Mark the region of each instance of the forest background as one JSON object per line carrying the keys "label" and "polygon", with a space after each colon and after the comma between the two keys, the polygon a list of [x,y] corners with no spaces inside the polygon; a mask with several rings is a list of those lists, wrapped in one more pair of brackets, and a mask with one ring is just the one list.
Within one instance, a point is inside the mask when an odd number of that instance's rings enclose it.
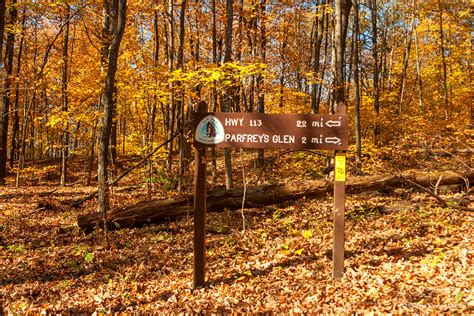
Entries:
{"label": "forest background", "polygon": [[[82,194],[98,187],[98,203],[87,204],[87,212],[97,210],[105,214],[109,211],[111,188],[117,178],[134,166],[129,183],[140,184],[146,198],[190,193],[192,188],[192,115],[198,103],[204,101],[210,111],[285,113],[335,113],[338,105],[345,103],[350,120],[349,172],[353,175],[381,174],[409,169],[423,169],[415,158],[425,154],[429,158],[441,152],[448,154],[451,162],[428,167],[438,170],[471,170],[472,134],[474,111],[472,100],[471,2],[442,0],[288,1],[251,0],[174,0],[36,1],[0,1],[1,78],[0,119],[0,181],[16,193],[41,183],[83,189]],[[258,171],[279,155],[278,151],[211,151],[210,158],[210,182],[213,187],[225,186],[227,190],[245,185],[247,180],[240,179],[245,159],[252,170],[248,177],[258,177]],[[325,158],[303,153],[291,153],[288,164],[296,166],[297,173],[282,167],[282,178],[262,178],[265,183],[282,182],[287,171],[289,178],[302,175],[322,179],[328,172]],[[112,205],[123,205],[137,199],[112,200]],[[8,206],[3,215],[6,219],[15,212]],[[14,300],[16,308],[29,306]],[[14,253],[7,244],[3,249]]]}

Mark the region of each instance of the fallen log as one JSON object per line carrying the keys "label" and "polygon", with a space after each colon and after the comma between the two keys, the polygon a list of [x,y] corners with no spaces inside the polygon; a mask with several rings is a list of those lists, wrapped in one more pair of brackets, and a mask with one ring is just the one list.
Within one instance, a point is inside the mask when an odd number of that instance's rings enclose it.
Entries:
{"label": "fallen log", "polygon": [[[108,227],[112,229],[135,226],[150,223],[157,223],[169,218],[175,218],[181,216],[193,214],[193,195],[188,195],[179,198],[144,201],[134,205],[116,208],[110,211],[108,215]],[[434,174],[422,174],[404,173],[400,175],[392,175],[361,177],[350,178],[346,183],[346,194],[376,191],[399,187],[407,183],[405,179],[424,187],[434,186],[441,177],[439,185],[466,184],[474,182],[474,171],[469,171],[465,173],[445,172]],[[296,184],[276,184],[251,188],[247,188],[244,207],[249,208],[275,204],[304,197],[320,197],[333,193],[333,182],[325,180],[315,180]],[[207,192],[207,212],[241,209],[242,205],[243,189],[238,189],[227,191],[223,189]],[[78,227],[87,232],[92,230],[97,226],[103,226],[102,213],[94,213],[77,217]]]}

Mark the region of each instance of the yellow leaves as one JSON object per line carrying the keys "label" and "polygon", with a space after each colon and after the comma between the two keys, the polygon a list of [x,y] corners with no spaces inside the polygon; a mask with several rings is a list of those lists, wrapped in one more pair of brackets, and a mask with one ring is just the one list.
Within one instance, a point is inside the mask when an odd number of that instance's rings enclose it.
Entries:
{"label": "yellow leaves", "polygon": [[167,80],[171,83],[176,83],[185,84],[193,87],[200,85],[217,84],[220,88],[232,85],[247,77],[254,75],[263,75],[266,68],[266,64],[260,63],[240,64],[229,62],[216,67],[216,65],[210,65],[201,67],[197,70],[193,71],[184,71],[181,69],[176,70],[169,74],[169,79]]}
{"label": "yellow leaves", "polygon": [[306,239],[310,239],[309,238],[313,237],[313,232],[310,230],[305,230],[302,232],[302,236]]}
{"label": "yellow leaves", "polygon": [[59,111],[56,113],[51,114],[47,121],[46,126],[52,127],[56,127],[56,125],[61,124],[61,127],[64,123],[65,125],[69,119],[69,113],[65,111]]}
{"label": "yellow leaves", "polygon": [[213,82],[216,81],[220,80],[222,76],[221,73],[220,73],[216,71],[212,71],[211,74],[211,75],[208,79]]}
{"label": "yellow leaves", "polygon": [[466,11],[461,11],[457,14],[459,18],[464,19],[464,18],[469,19],[471,16],[471,11],[469,10],[464,10]]}
{"label": "yellow leaves", "polygon": [[304,248],[299,248],[301,249],[295,250],[295,254],[299,256],[301,256],[304,250]]}

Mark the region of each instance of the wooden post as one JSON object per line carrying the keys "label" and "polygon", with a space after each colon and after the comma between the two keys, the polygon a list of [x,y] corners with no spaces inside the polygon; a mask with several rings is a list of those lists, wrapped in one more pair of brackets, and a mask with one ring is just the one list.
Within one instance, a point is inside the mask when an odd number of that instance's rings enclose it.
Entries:
{"label": "wooden post", "polygon": [[[206,213],[206,147],[195,143],[195,150],[194,199],[194,259],[193,282],[193,289],[205,286],[205,235]],[[207,112],[207,106],[205,102],[200,102],[196,112]]]}
{"label": "wooden post", "polygon": [[333,256],[333,278],[338,279],[342,278],[344,270],[344,232],[345,218],[344,220],[345,212],[345,164],[346,156],[345,152],[336,152],[335,159],[335,171],[334,194],[334,233]]}
{"label": "wooden post", "polygon": [[[333,258],[333,279],[341,279],[344,272],[344,248],[345,204],[345,192],[346,170],[346,155],[345,151],[336,151],[334,163],[335,164],[334,173],[334,225]],[[338,114],[346,114],[346,110],[345,106],[338,105]]]}

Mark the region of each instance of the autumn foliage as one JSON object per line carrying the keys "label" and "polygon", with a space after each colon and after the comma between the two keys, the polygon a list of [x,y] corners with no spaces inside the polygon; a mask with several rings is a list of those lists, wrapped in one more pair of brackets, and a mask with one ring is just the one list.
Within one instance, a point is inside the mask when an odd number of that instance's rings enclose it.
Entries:
{"label": "autumn foliage", "polygon": [[[96,212],[97,202],[91,198],[77,210],[70,206],[73,201],[96,190],[101,129],[104,123],[104,95],[114,23],[106,33],[104,5],[114,1],[29,1],[9,0],[5,3],[1,51],[0,178],[5,184],[0,195],[0,304],[7,313],[50,312],[80,313],[132,311],[213,312],[343,313],[374,311],[394,313],[472,311],[474,299],[472,293],[472,207],[469,183],[457,189],[430,187],[434,194],[471,212],[440,208],[433,196],[405,187],[348,197],[346,273],[341,283],[330,280],[332,221],[331,198],[307,199],[247,210],[245,215],[227,210],[209,217],[208,255],[209,287],[192,292],[192,222],[189,217],[161,224],[111,232],[109,248],[101,245],[103,232],[99,229],[87,236],[75,227],[76,216]],[[192,193],[192,114],[201,101],[212,111],[283,113],[333,113],[342,90],[350,119],[349,175],[397,174],[414,169],[425,172],[449,170],[460,173],[472,169],[474,114],[472,102],[471,3],[467,1],[429,0],[294,1],[242,0],[128,0],[124,33],[120,45],[110,104],[113,118],[108,146],[108,184],[132,166],[124,180],[110,186],[111,208],[131,204],[147,199],[174,197]],[[330,174],[330,153],[300,152],[233,150],[231,174],[235,187],[321,179]],[[342,84],[336,84],[335,3],[342,3],[349,13],[343,38]],[[209,152],[209,182],[212,189],[226,184],[226,165],[221,151]],[[353,13],[355,4],[359,9],[357,34]],[[247,231],[242,232],[242,220],[246,220]],[[360,103],[353,87],[359,86]],[[265,158],[260,166],[257,157]]]}

